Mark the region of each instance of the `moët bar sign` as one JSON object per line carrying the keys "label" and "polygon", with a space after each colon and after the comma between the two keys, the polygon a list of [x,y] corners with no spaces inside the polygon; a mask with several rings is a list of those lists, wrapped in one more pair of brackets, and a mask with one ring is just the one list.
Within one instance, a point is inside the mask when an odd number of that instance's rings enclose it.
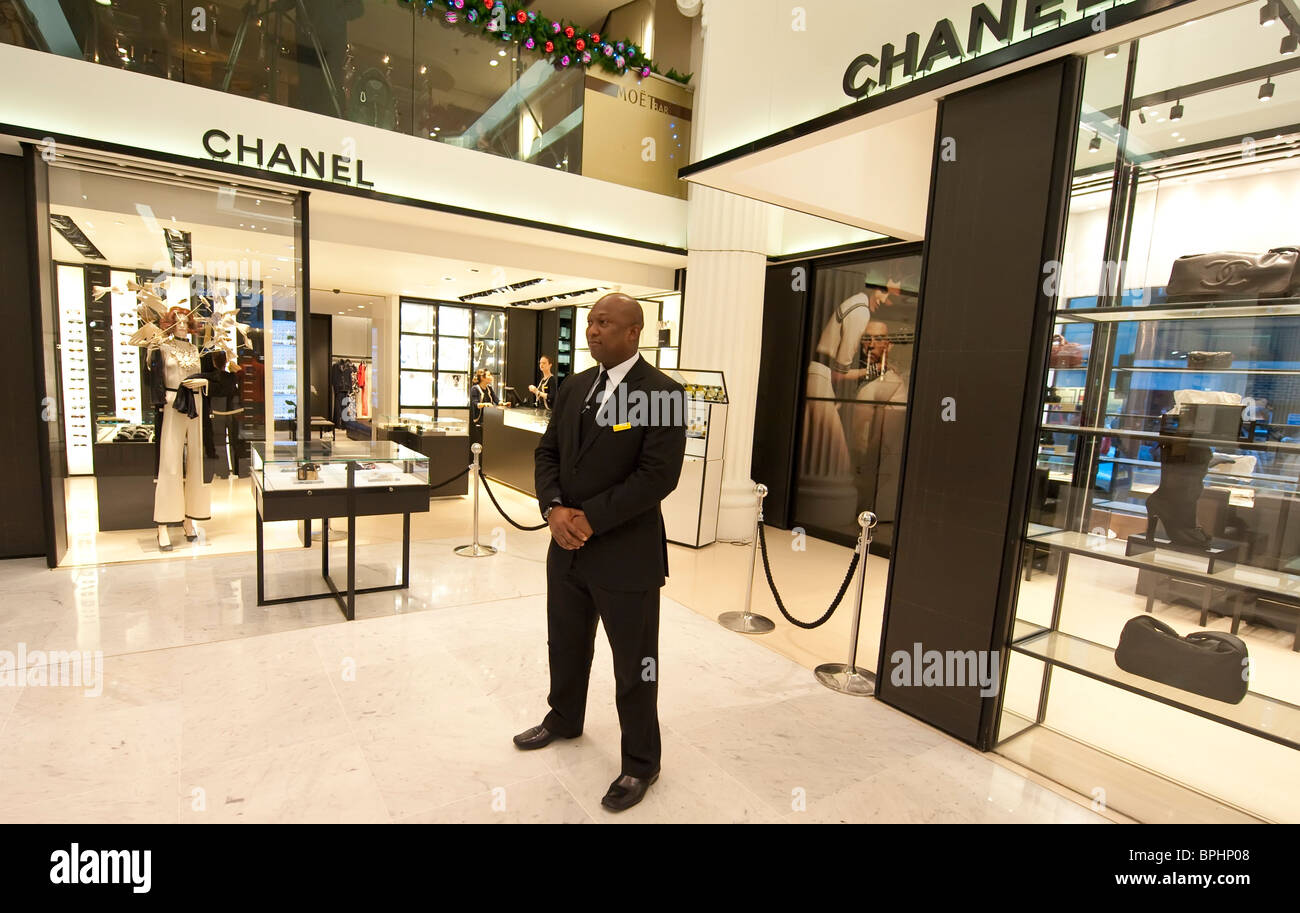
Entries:
{"label": "mo\u00ebt bar sign", "polygon": [[260,137],[248,137],[239,133],[232,139],[231,134],[216,128],[206,131],[202,138],[203,149],[212,157],[224,161],[233,158],[234,163],[283,173],[369,189],[375,185],[364,177],[364,161],[358,157],[327,153],[302,147],[292,152],[285,143],[270,144]]}
{"label": "mo\u00ebt bar sign", "polygon": [[864,52],[850,63],[843,77],[843,92],[855,99],[892,88],[903,80],[924,75],[1045,33],[1089,17],[1094,18],[1094,31],[1103,31],[1106,27],[1105,15],[1108,10],[1131,3],[1136,0],[1003,0],[976,4],[970,10],[969,18],[958,25],[953,18],[944,18],[935,23],[923,47],[920,32],[909,32],[901,49],[893,42],[883,44],[879,55]]}

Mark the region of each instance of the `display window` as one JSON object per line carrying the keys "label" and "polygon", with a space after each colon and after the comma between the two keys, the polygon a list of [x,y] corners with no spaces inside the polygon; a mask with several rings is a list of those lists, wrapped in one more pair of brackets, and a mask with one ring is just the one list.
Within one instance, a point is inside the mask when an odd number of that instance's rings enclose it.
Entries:
{"label": "display window", "polygon": [[806,383],[794,506],[795,524],[851,546],[860,532],[856,519],[861,511],[872,511],[878,519],[873,547],[887,556],[892,548],[911,371],[917,328],[920,253],[816,264],[813,272]]}
{"label": "display window", "polygon": [[[1026,761],[1040,727],[1213,798],[1219,811],[1283,820],[1300,819],[1300,797],[1291,786],[1300,746],[1300,250],[1296,246],[1300,183],[1300,66],[1277,45],[1296,23],[1261,24],[1258,6],[1249,4],[1089,57],[1063,260],[1044,271],[1055,292],[1054,322],[999,737],[1001,752]],[[1055,763],[1039,752],[1034,767],[1087,793],[1062,756]]]}
{"label": "display window", "polygon": [[490,370],[498,397],[503,393],[506,342],[505,312],[502,308],[460,305],[404,298],[400,305],[400,356],[399,401],[400,409],[439,418],[467,418],[472,375],[479,370]]}
{"label": "display window", "polygon": [[46,391],[61,420],[64,443],[63,518],[68,535],[63,564],[85,564],[158,557],[201,548],[207,553],[246,552],[252,539],[253,509],[248,484],[248,443],[273,437],[277,429],[296,427],[301,371],[296,349],[299,335],[299,220],[296,195],[67,152],[47,167],[51,285],[56,331],[52,356],[58,388]]}

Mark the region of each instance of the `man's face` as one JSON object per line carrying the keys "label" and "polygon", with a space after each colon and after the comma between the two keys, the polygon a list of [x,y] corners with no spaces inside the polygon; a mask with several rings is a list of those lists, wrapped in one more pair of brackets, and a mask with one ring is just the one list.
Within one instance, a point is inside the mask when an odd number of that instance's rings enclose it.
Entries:
{"label": "man's face", "polygon": [[627,312],[602,299],[589,311],[586,335],[591,355],[598,362],[606,366],[617,365],[636,354],[640,328],[630,321]]}
{"label": "man's face", "polygon": [[873,321],[867,325],[865,333],[862,339],[862,347],[870,362],[877,364],[881,363],[891,346],[888,336],[888,327],[884,322]]}

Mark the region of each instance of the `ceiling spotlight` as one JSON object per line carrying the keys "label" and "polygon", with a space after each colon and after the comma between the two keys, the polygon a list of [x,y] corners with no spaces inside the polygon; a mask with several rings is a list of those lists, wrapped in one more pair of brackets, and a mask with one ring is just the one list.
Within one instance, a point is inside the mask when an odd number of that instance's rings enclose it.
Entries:
{"label": "ceiling spotlight", "polygon": [[1169,121],[1178,121],[1182,119],[1185,113],[1185,109],[1180,99],[1171,109],[1169,117]]}
{"label": "ceiling spotlight", "polygon": [[493,67],[497,67],[499,65],[499,61],[496,59],[491,59],[488,64]]}
{"label": "ceiling spotlight", "polygon": [[1142,125],[1147,125],[1147,120],[1145,112],[1139,110],[1138,115],[1139,120]]}
{"label": "ceiling spotlight", "polygon": [[1269,27],[1276,23],[1279,17],[1279,12],[1277,0],[1267,0],[1261,9],[1260,14],[1260,24],[1265,27]]}
{"label": "ceiling spotlight", "polygon": [[1280,52],[1282,56],[1289,56],[1294,55],[1300,42],[1295,34],[1289,33],[1281,40]]}
{"label": "ceiling spotlight", "polygon": [[1119,46],[1113,46],[1105,49],[1103,56],[1107,59],[1113,59],[1119,55]]}
{"label": "ceiling spotlight", "polygon": [[1089,144],[1089,153],[1095,153],[1100,151],[1102,147],[1101,139],[1099,133],[1094,133],[1094,137]]}
{"label": "ceiling spotlight", "polygon": [[1262,85],[1259,91],[1258,98],[1261,102],[1267,102],[1273,99],[1275,89],[1275,85],[1270,78],[1267,82]]}

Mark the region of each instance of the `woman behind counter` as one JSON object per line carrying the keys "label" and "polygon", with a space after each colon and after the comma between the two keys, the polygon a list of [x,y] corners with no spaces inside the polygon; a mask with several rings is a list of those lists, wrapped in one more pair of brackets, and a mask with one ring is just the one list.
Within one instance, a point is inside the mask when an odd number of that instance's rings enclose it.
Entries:
{"label": "woman behind counter", "polygon": [[534,395],[537,405],[548,410],[552,408],[558,387],[558,379],[553,374],[553,365],[551,359],[543,354],[539,359],[538,365],[541,372],[541,377],[537,385],[530,385],[528,389]]}
{"label": "woman behind counter", "polygon": [[470,390],[470,431],[471,443],[481,443],[483,434],[483,412],[488,406],[501,406],[492,385],[493,377],[490,371],[481,368],[473,375],[473,384]]}

